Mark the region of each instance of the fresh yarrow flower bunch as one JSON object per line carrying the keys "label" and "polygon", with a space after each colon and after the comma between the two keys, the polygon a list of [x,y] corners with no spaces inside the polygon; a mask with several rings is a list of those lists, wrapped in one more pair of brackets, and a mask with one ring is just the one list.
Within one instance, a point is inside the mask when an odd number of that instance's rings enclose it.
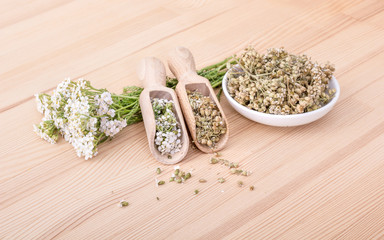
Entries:
{"label": "fresh yarrow flower bunch", "polygon": [[43,139],[51,143],[56,143],[60,133],[75,149],[79,157],[84,156],[86,160],[97,155],[97,146],[101,143],[114,136],[129,124],[137,122],[141,120],[141,115],[139,106],[138,97],[142,89],[137,87],[125,88],[123,94],[117,95],[109,92],[105,89],[97,89],[91,86],[90,82],[83,79],[73,81],[66,79],[60,83],[51,95],[43,93],[36,94],[37,108],[44,116],[41,123],[34,126],[35,132]]}
{"label": "fresh yarrow flower bunch", "polygon": [[156,127],[156,133],[155,144],[159,152],[163,155],[168,154],[169,158],[173,154],[179,152],[181,148],[181,131],[180,126],[173,111],[174,106],[174,102],[172,100],[153,98],[152,101],[152,105],[155,117]]}

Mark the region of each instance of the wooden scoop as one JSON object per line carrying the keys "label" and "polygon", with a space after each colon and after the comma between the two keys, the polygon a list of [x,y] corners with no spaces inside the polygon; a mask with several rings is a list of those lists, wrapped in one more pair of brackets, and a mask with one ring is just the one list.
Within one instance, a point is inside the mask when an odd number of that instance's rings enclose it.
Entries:
{"label": "wooden scoop", "polygon": [[[169,55],[168,64],[171,71],[179,81],[176,90],[183,112],[187,124],[195,144],[200,150],[207,153],[211,153],[223,149],[229,137],[228,123],[223,110],[210,83],[206,78],[202,77],[197,74],[194,59],[191,52],[187,48],[181,47],[176,47]],[[198,143],[196,136],[196,123],[192,108],[190,105],[187,93],[187,90],[192,91],[197,90],[205,96],[209,96],[216,104],[220,111],[221,115],[227,129],[226,133],[220,136],[220,140],[216,144],[213,149],[205,145]]]}
{"label": "wooden scoop", "polygon": [[[138,70],[138,76],[143,83],[144,89],[140,95],[140,105],[145,127],[150,150],[155,158],[160,162],[166,164],[174,164],[180,162],[187,154],[189,146],[189,140],[187,131],[177,97],[173,89],[165,87],[166,83],[165,66],[159,59],[153,58],[145,58],[140,62]],[[158,98],[162,99],[173,100],[174,104],[174,108],[173,110],[175,114],[181,130],[181,142],[182,146],[180,151],[172,155],[172,158],[168,158],[167,154],[163,155],[159,152],[155,144],[156,128],[155,118],[151,100],[154,98]]]}

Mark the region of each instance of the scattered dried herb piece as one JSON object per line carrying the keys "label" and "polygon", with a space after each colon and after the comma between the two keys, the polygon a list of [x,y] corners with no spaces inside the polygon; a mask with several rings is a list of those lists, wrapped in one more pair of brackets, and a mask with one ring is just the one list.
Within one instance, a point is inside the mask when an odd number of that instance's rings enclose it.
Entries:
{"label": "scattered dried herb piece", "polygon": [[200,191],[196,189],[194,192],[194,193],[196,196],[199,192]]}
{"label": "scattered dried herb piece", "polygon": [[179,166],[175,166],[174,168],[175,170],[170,179],[170,182],[174,181],[178,183],[182,183],[186,181],[187,180],[192,177],[192,173],[191,172],[187,172],[181,171]]}
{"label": "scattered dried herb piece", "polygon": [[119,207],[125,207],[129,206],[129,203],[127,201],[123,200],[121,200],[119,204]]}
{"label": "scattered dried herb piece", "polygon": [[219,162],[219,159],[215,158],[212,157],[210,160],[210,164],[215,164]]}
{"label": "scattered dried herb piece", "polygon": [[158,185],[164,185],[165,183],[166,182],[162,180],[158,182]]}
{"label": "scattered dried herb piece", "polygon": [[158,174],[161,174],[162,171],[160,167],[159,166],[156,170],[157,175]]}
{"label": "scattered dried herb piece", "polygon": [[223,165],[227,166],[230,168],[230,172],[233,174],[241,175],[245,176],[249,176],[251,173],[250,171],[246,171],[241,169],[238,169],[240,165],[238,162],[231,162],[227,160],[223,159],[218,159],[220,158],[211,157],[209,163],[211,164],[215,164],[219,163]]}
{"label": "scattered dried herb piece", "polygon": [[199,182],[202,183],[206,183],[208,181],[204,179],[199,179]]}
{"label": "scattered dried herb piece", "polygon": [[242,187],[243,186],[243,182],[242,181],[238,181],[237,183],[239,187]]}
{"label": "scattered dried herb piece", "polygon": [[185,179],[185,180],[189,179],[191,177],[191,173],[189,171],[187,174],[186,172]]}
{"label": "scattered dried herb piece", "polygon": [[233,174],[241,175],[240,174],[244,171],[242,170],[233,168],[229,170],[231,171],[230,172]]}
{"label": "scattered dried herb piece", "polygon": [[254,190],[254,186],[252,186],[254,185],[250,186],[250,191],[253,191]]}
{"label": "scattered dried herb piece", "polygon": [[158,197],[155,198],[159,201],[161,199]]}
{"label": "scattered dried herb piece", "polygon": [[215,157],[221,157],[223,155],[219,152],[216,152],[214,153]]}
{"label": "scattered dried herb piece", "polygon": [[218,182],[220,183],[224,183],[225,181],[226,180],[222,177],[220,178],[218,178]]}

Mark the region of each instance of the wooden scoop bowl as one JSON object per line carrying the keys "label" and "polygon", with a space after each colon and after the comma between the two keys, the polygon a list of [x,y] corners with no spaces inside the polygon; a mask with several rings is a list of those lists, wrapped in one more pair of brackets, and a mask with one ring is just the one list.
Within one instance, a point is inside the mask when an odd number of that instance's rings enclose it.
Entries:
{"label": "wooden scoop bowl", "polygon": [[[187,154],[189,146],[189,140],[187,131],[177,97],[173,89],[165,87],[166,81],[165,69],[164,65],[159,59],[153,58],[146,58],[141,61],[137,72],[140,80],[143,82],[144,89],[140,95],[139,101],[146,131],[149,147],[152,154],[159,162],[166,164],[174,164],[180,162]],[[156,145],[155,145],[156,127],[154,112],[152,106],[151,99],[158,98],[162,99],[173,100],[174,104],[174,108],[173,110],[175,114],[181,130],[181,142],[182,146],[180,151],[172,155],[172,158],[168,158],[167,154],[163,155],[159,152]]]}
{"label": "wooden scoop bowl", "polygon": [[[168,64],[171,71],[179,81],[176,90],[185,119],[192,137],[196,146],[202,151],[208,153],[216,152],[224,148],[229,136],[228,122],[223,110],[210,83],[206,78],[202,77],[197,74],[194,59],[191,52],[187,48],[181,47],[176,47],[169,55]],[[198,143],[196,135],[196,123],[192,108],[190,105],[187,93],[187,90],[192,91],[197,90],[205,96],[209,96],[215,103],[220,111],[221,115],[227,129],[225,134],[221,135],[219,142],[216,143],[215,148],[211,148],[205,145]]]}

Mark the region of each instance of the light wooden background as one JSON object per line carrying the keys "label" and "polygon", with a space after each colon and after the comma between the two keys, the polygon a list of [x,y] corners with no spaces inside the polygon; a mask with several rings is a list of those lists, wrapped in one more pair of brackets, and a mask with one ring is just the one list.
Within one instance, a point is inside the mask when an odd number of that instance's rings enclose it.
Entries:
{"label": "light wooden background", "polygon": [[[36,0],[32,1],[2,0],[0,4],[0,233],[0,239],[165,239],[275,239],[327,239],[331,238],[362,239],[384,237],[384,7],[384,0],[359,0],[329,1],[293,0],[250,1],[240,0],[195,1],[185,0],[125,1],[121,0],[101,1]],[[249,45],[254,44],[261,52],[267,48],[284,46],[291,52],[306,53],[320,62],[329,60],[336,65],[336,76],[341,86],[341,97],[335,108],[324,118],[306,126],[290,128],[269,127],[249,121],[235,112],[224,99],[222,105],[229,120],[231,136],[222,156],[232,161],[240,161],[243,167],[253,171],[253,175],[246,178],[230,175],[224,167],[208,165],[209,156],[191,148],[186,158],[180,165],[185,170],[194,169],[193,176],[185,185],[167,183],[159,188],[155,187],[155,169],[160,165],[150,155],[142,122],[128,127],[112,141],[101,146],[98,157],[88,161],[76,157],[73,148],[63,140],[54,146],[44,142],[32,130],[32,125],[41,119],[32,96],[35,92],[49,92],[66,77],[87,77],[96,87],[105,87],[114,92],[120,92],[125,85],[141,85],[135,73],[138,60],[150,55],[165,60],[168,52],[175,46],[184,45],[194,53],[198,68],[217,62]],[[164,172],[158,179],[169,179],[173,167],[163,166]],[[116,207],[120,199],[127,199],[131,205],[126,208]],[[228,181],[221,185],[215,181],[220,175]],[[246,186],[240,189],[235,183],[242,179]],[[206,184],[197,183],[200,176],[208,180]],[[255,192],[248,191],[249,185],[255,185]],[[193,196],[194,189],[200,189],[200,194]]]}

